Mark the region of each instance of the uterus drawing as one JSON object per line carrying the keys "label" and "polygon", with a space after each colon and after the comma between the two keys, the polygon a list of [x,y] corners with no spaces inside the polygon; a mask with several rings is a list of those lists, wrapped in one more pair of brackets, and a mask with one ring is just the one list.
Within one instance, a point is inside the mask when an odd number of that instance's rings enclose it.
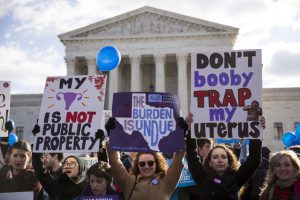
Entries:
{"label": "uterus drawing", "polygon": [[70,107],[75,100],[76,99],[78,101],[82,99],[82,94],[80,93],[68,92],[62,93],[64,92],[60,92],[56,94],[56,99],[58,100],[62,100],[61,96],[63,96],[65,103],[65,110],[69,110]]}

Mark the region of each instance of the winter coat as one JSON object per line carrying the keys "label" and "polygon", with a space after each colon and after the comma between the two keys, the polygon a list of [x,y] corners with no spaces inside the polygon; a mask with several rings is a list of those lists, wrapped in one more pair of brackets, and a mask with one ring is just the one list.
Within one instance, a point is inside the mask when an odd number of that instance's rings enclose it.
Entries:
{"label": "winter coat", "polygon": [[37,178],[35,173],[31,170],[29,169],[25,169],[20,172],[16,175],[13,175],[13,171],[12,166],[9,165],[5,165],[1,168],[0,173],[0,193],[13,192],[18,192],[33,191],[34,193],[34,198],[35,200],[39,199],[43,199],[42,198],[41,186]]}
{"label": "winter coat", "polygon": [[186,141],[187,145],[187,155],[188,167],[191,174],[196,183],[200,186],[200,199],[207,200],[238,200],[238,193],[240,189],[255,172],[259,165],[261,160],[261,147],[262,143],[261,140],[250,140],[249,151],[250,149],[249,155],[246,161],[241,165],[237,171],[227,171],[221,176],[217,175],[213,172],[204,168],[202,164],[199,161],[196,150],[196,145],[195,141],[188,137]]}
{"label": "winter coat", "polygon": [[119,157],[119,153],[115,151],[109,151],[109,159],[112,170],[113,177],[115,181],[121,188],[126,200],[169,200],[172,194],[175,189],[180,177],[183,166],[182,159],[184,155],[184,152],[178,152],[174,154],[171,164],[165,176],[161,173],[156,174],[152,177],[146,177],[131,175],[127,172],[126,168],[123,165]]}
{"label": "winter coat", "polygon": [[[279,186],[275,186],[275,189],[272,198],[272,200],[300,200],[300,176],[294,183],[292,186],[285,188],[279,188]],[[260,199],[261,200],[268,200],[269,197],[268,196],[266,193],[266,191],[265,190],[263,194]],[[276,189],[280,195],[284,196],[286,197],[280,198],[275,195],[276,193]]]}
{"label": "winter coat", "polygon": [[262,188],[265,181],[265,179],[267,175],[268,165],[269,161],[267,159],[263,158],[261,163],[258,169],[257,169],[255,173],[252,177],[247,183],[242,195],[241,200],[256,200],[260,199],[261,189]]}
{"label": "winter coat", "polygon": [[69,200],[76,199],[81,193],[83,189],[83,188],[88,184],[84,181],[77,183],[76,183],[72,180],[64,173],[60,175],[58,179],[53,177],[49,171],[48,170],[45,174],[45,169],[42,167],[41,154],[37,153],[33,153],[33,161],[32,163],[41,184],[42,184],[43,188],[48,194],[51,200]]}

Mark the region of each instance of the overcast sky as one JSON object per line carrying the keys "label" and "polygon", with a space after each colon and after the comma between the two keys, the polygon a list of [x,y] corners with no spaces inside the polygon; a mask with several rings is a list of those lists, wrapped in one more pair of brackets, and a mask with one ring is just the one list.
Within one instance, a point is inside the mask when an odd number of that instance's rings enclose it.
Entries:
{"label": "overcast sky", "polygon": [[66,75],[66,66],[64,60],[64,48],[57,35],[142,7],[146,5],[173,12],[239,28],[239,36],[233,49],[262,49],[263,59],[263,88],[278,87],[300,87],[300,0],[187,0],[183,1],[165,0],[109,0],[34,0],[0,0],[0,80],[8,80],[12,82],[12,93],[42,93],[46,76],[59,75]]}

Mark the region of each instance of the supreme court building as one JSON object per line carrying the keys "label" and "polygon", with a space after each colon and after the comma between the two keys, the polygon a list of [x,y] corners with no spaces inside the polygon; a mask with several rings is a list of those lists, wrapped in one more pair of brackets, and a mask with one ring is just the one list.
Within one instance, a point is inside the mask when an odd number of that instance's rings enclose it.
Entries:
{"label": "supreme court building", "polygon": [[[114,92],[153,92],[166,92],[175,94],[179,96],[183,117],[189,112],[191,80],[191,62],[190,53],[220,50],[232,50],[238,34],[238,28],[215,23],[147,6],[75,30],[61,34],[58,37],[65,47],[65,58],[67,70],[67,75],[83,75],[100,73],[96,66],[96,55],[100,48],[106,46],[115,46],[121,53],[121,62],[119,67],[109,72],[102,72],[108,75],[108,81],[106,90],[105,109],[110,110],[112,106],[112,97]],[[300,106],[300,88],[294,88],[280,89],[263,89],[263,103],[264,115],[267,120],[264,144],[275,150],[279,150],[283,148],[281,137],[284,132],[289,130],[293,131],[295,124],[300,121],[300,111],[294,108]],[[31,131],[37,117],[42,95],[12,95],[11,117],[16,123],[18,128],[25,133],[23,138],[28,139]],[[19,113],[23,110],[24,114]]]}
{"label": "supreme court building", "polygon": [[190,53],[214,50],[231,50],[238,34],[237,28],[214,23],[165,11],[150,7],[142,7],[142,8],[75,30],[59,35],[60,40],[65,46],[65,57],[68,75],[91,74],[97,73],[96,60],[96,55],[101,47],[109,45],[116,47],[121,53],[122,57],[120,66],[109,73],[109,80],[107,89],[108,95],[106,108],[111,108],[113,93],[125,91],[142,92],[152,91],[173,93],[179,95],[183,115],[187,114],[189,102],[190,78]]}

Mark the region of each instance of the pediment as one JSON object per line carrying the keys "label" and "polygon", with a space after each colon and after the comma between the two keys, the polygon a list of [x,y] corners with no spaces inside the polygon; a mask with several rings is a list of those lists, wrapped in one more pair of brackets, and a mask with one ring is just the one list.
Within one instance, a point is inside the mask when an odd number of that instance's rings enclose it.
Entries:
{"label": "pediment", "polygon": [[70,39],[99,38],[117,37],[121,38],[126,37],[156,36],[175,35],[203,35],[215,33],[224,34],[238,34],[238,29],[236,28],[219,24],[170,12],[146,6],[141,8],[97,23],[66,33],[59,35],[60,40]]}

